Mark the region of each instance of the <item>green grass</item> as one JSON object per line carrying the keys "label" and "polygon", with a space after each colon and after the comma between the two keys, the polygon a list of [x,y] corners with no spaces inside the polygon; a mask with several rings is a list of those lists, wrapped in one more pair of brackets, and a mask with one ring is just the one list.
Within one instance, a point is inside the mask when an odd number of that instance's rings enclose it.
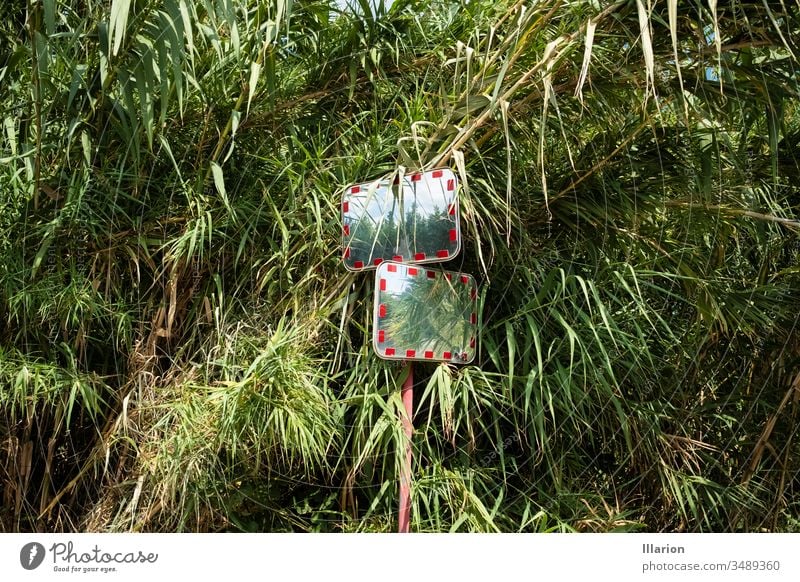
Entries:
{"label": "green grass", "polygon": [[379,360],[370,348],[372,277],[345,271],[340,256],[339,198],[348,184],[446,164],[459,174],[464,249],[446,268],[471,273],[481,282],[479,355],[470,366],[416,365],[412,529],[414,531],[795,531],[800,461],[797,439],[800,195],[797,15],[744,0],[710,11],[704,2],[680,1],[599,3],[562,1],[533,3],[400,0],[376,14],[337,13],[326,1],[133,2],[125,18],[125,2],[58,3],[47,0],[0,21],[0,470],[2,531],[395,531],[400,460],[406,443],[400,420],[404,368]]}

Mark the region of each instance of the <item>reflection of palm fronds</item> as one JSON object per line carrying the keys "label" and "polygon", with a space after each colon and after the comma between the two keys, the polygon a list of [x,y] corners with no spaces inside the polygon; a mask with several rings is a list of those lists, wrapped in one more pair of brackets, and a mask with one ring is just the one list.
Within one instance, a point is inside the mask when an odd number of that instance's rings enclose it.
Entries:
{"label": "reflection of palm fronds", "polygon": [[439,354],[446,351],[454,353],[459,353],[468,346],[472,331],[470,324],[471,301],[468,293],[462,285],[454,285],[440,274],[435,280],[429,280],[423,277],[412,278],[407,289],[394,304],[386,325],[389,334],[398,345],[411,347],[420,351],[431,350]]}

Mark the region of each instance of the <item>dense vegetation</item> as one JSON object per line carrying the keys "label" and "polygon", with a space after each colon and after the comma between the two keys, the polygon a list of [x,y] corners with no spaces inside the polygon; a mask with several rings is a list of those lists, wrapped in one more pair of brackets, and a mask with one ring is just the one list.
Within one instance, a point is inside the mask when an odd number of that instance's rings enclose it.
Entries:
{"label": "dense vegetation", "polygon": [[403,442],[398,391],[405,369],[376,359],[370,345],[372,278],[344,271],[340,254],[339,199],[345,186],[394,172],[448,165],[460,174],[465,249],[447,268],[473,273],[481,282],[480,355],[468,367],[417,365],[412,529],[416,531],[796,531],[800,526],[800,442],[796,437],[800,399],[800,239],[799,19],[795,2],[660,0],[585,1],[397,0],[388,9],[367,3],[343,12],[327,0],[70,0],[31,0],[0,20],[0,531],[394,531],[398,476]]}

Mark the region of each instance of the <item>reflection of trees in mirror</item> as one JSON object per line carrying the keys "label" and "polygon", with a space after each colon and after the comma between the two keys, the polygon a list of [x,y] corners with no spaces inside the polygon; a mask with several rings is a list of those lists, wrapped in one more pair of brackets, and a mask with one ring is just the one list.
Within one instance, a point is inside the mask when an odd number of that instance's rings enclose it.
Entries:
{"label": "reflection of trees in mirror", "polygon": [[412,349],[418,352],[433,351],[438,359],[445,352],[450,352],[454,355],[470,351],[470,340],[475,334],[475,326],[471,324],[472,304],[470,295],[471,285],[466,285],[458,281],[452,282],[437,271],[435,280],[425,277],[425,270],[420,270],[421,276],[410,277],[393,302],[382,326],[395,346],[403,350]]}
{"label": "reflection of trees in mirror", "polygon": [[418,252],[424,252],[428,254],[434,254],[440,250],[454,250],[456,243],[451,236],[450,231],[455,228],[455,219],[448,214],[447,208],[437,207],[435,211],[426,215],[417,206],[416,200],[413,206],[406,215],[404,225],[413,243],[413,247]]}
{"label": "reflection of trees in mirror", "polygon": [[428,257],[435,256],[438,251],[446,249],[451,257],[455,254],[457,243],[451,231],[456,228],[456,223],[446,207],[436,206],[433,212],[426,212],[415,200],[405,213],[402,220],[396,219],[400,215],[400,209],[395,206],[378,216],[372,216],[365,212],[361,219],[355,219],[349,215],[345,217],[346,233],[345,244],[350,250],[349,260],[352,264],[358,260],[370,265],[375,258],[391,259],[396,256],[410,258],[419,253],[423,253]]}

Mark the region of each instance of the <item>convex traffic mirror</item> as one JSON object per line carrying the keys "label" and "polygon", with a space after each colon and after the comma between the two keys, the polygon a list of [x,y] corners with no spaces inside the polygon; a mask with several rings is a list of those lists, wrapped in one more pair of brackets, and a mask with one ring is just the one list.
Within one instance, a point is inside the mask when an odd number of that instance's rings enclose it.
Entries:
{"label": "convex traffic mirror", "polygon": [[445,168],[425,172],[410,174],[394,182],[383,180],[350,186],[342,198],[343,256],[345,267],[352,271],[374,269],[384,261],[390,261],[422,264],[449,260],[458,254],[461,245],[456,176],[450,169]]}
{"label": "convex traffic mirror", "polygon": [[383,262],[376,271],[373,336],[374,349],[379,357],[391,360],[409,360],[440,361],[462,364],[469,363],[475,357],[477,336],[477,302],[478,290],[474,277],[461,273],[441,270],[437,268],[391,262]]}

